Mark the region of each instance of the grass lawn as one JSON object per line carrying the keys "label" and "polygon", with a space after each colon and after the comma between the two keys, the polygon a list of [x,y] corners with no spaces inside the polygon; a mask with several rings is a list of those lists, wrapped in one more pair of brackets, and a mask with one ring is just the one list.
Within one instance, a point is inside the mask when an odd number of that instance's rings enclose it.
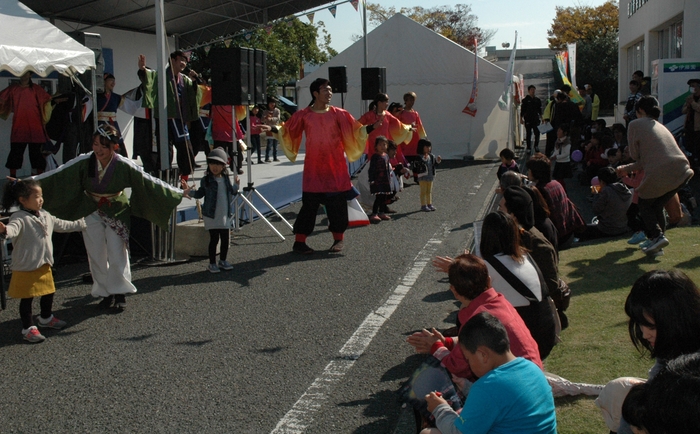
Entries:
{"label": "grass lawn", "polygon": [[[671,243],[665,250],[665,255],[657,258],[647,258],[638,247],[627,244],[627,238],[583,243],[560,253],[560,275],[570,284],[573,295],[567,314],[571,324],[562,334],[563,342],[557,345],[545,362],[546,370],[575,382],[603,384],[617,377],[628,376],[647,377],[647,372],[654,362],[647,357],[641,357],[632,344],[627,331],[627,317],[624,312],[624,302],[634,281],[644,273],[656,269],[678,269],[686,273],[695,283],[700,285],[700,227],[670,229],[666,234]],[[577,396],[556,399],[559,433],[609,433],[594,402],[595,397]]]}

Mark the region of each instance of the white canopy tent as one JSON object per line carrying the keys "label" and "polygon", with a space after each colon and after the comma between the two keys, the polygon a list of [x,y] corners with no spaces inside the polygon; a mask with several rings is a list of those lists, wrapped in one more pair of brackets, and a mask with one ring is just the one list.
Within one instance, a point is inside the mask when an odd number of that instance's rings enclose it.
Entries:
{"label": "white canopy tent", "polygon": [[22,4],[15,0],[0,0],[0,52],[0,70],[6,70],[14,75],[19,76],[30,70],[41,76],[45,77],[55,70],[64,75],[74,75],[95,67],[95,57],[93,51],[85,47]]}
{"label": "white canopy tent", "polygon": [[[410,91],[417,92],[416,108],[419,112],[429,138],[433,142],[434,152],[445,158],[462,158],[469,155],[478,158],[497,158],[499,151],[506,146],[508,131],[508,111],[500,110],[496,101],[502,93],[506,71],[490,62],[479,58],[477,113],[475,118],[462,112],[469,100],[472,88],[475,54],[459,45],[400,14],[396,14],[367,35],[368,67],[386,67],[387,92],[391,101],[402,101],[403,94]],[[328,66],[347,66],[348,92],[345,96],[345,108],[358,118],[364,112],[365,104],[361,99],[361,69],[364,65],[364,50],[363,41],[359,40],[325,64],[298,82],[299,107],[305,107],[310,101],[309,86],[316,78],[323,77],[328,78]],[[333,104],[340,107],[341,95],[334,95]]]}

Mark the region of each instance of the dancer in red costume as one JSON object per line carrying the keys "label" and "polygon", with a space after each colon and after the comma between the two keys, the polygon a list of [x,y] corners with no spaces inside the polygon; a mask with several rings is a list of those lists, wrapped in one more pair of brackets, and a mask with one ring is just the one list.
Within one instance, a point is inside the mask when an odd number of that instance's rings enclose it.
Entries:
{"label": "dancer in red costume", "polygon": [[[383,136],[395,142],[397,145],[403,143],[409,143],[413,136],[413,129],[411,125],[404,124],[387,110],[389,103],[389,98],[387,94],[378,93],[370,105],[370,110],[363,115],[359,120],[362,125],[380,123],[378,127],[370,133],[366,143],[365,152],[369,161],[375,152],[374,148],[376,137]],[[399,153],[396,158],[400,161],[403,161],[403,154],[400,153],[401,146],[399,146]]]}
{"label": "dancer in red costume", "polygon": [[314,229],[317,212],[320,205],[325,205],[334,242],[330,250],[339,253],[343,247],[344,233],[348,225],[347,198],[352,188],[346,160],[355,161],[364,153],[367,136],[373,129],[381,126],[381,119],[372,125],[364,126],[353,118],[347,111],[331,106],[332,91],[329,80],[319,78],[310,85],[312,101],[308,107],[295,113],[283,126],[271,128],[288,159],[294,162],[298,153],[304,132],[306,136],[305,147],[306,151],[302,185],[302,206],[294,224],[295,242],[292,251],[303,254],[310,254],[314,252],[306,243],[306,238]]}

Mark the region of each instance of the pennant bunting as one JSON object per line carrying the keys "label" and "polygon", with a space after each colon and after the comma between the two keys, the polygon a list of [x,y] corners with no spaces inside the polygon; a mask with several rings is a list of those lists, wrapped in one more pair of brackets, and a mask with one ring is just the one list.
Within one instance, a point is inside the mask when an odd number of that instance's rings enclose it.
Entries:
{"label": "pennant bunting", "polygon": [[269,25],[265,27],[265,31],[266,31],[268,35],[271,34],[273,27],[272,25]]}
{"label": "pennant bunting", "polygon": [[358,10],[359,0],[351,0],[351,2],[350,2],[357,12]]}
{"label": "pennant bunting", "polygon": [[228,39],[224,41],[225,47],[228,48],[229,48],[232,41],[231,39]]}
{"label": "pennant bunting", "polygon": [[251,37],[252,39],[252,33],[250,32],[246,32],[248,33],[245,33],[244,37],[246,41],[250,41]]}
{"label": "pennant bunting", "polygon": [[314,15],[315,15],[312,11],[312,13],[307,14],[307,18],[312,25],[314,20]]}
{"label": "pennant bunting", "polygon": [[330,11],[334,18],[336,17],[336,11],[337,7],[335,5],[328,8],[329,12]]}
{"label": "pennant bunting", "polygon": [[211,48],[211,47],[212,46],[208,45],[204,47],[204,50],[206,54],[208,54]]}

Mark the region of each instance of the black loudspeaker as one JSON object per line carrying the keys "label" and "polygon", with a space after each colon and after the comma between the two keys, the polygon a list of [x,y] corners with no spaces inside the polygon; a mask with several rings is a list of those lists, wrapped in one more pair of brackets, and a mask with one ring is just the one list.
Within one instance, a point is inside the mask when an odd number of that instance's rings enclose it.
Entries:
{"label": "black loudspeaker", "polygon": [[255,83],[255,76],[254,72],[255,62],[254,50],[240,47],[212,49],[209,54],[211,69],[212,105],[247,105],[253,102]]}
{"label": "black loudspeaker", "polygon": [[267,104],[266,91],[267,82],[266,69],[266,51],[254,49],[254,87],[253,104]]}
{"label": "black loudspeaker", "polygon": [[378,93],[386,93],[386,68],[382,67],[380,68],[377,67],[373,68],[361,68],[361,98],[364,100],[373,100]]}
{"label": "black loudspeaker", "polygon": [[329,78],[333,93],[347,93],[347,83],[346,66],[338,66],[334,67],[328,67],[328,78]]}

